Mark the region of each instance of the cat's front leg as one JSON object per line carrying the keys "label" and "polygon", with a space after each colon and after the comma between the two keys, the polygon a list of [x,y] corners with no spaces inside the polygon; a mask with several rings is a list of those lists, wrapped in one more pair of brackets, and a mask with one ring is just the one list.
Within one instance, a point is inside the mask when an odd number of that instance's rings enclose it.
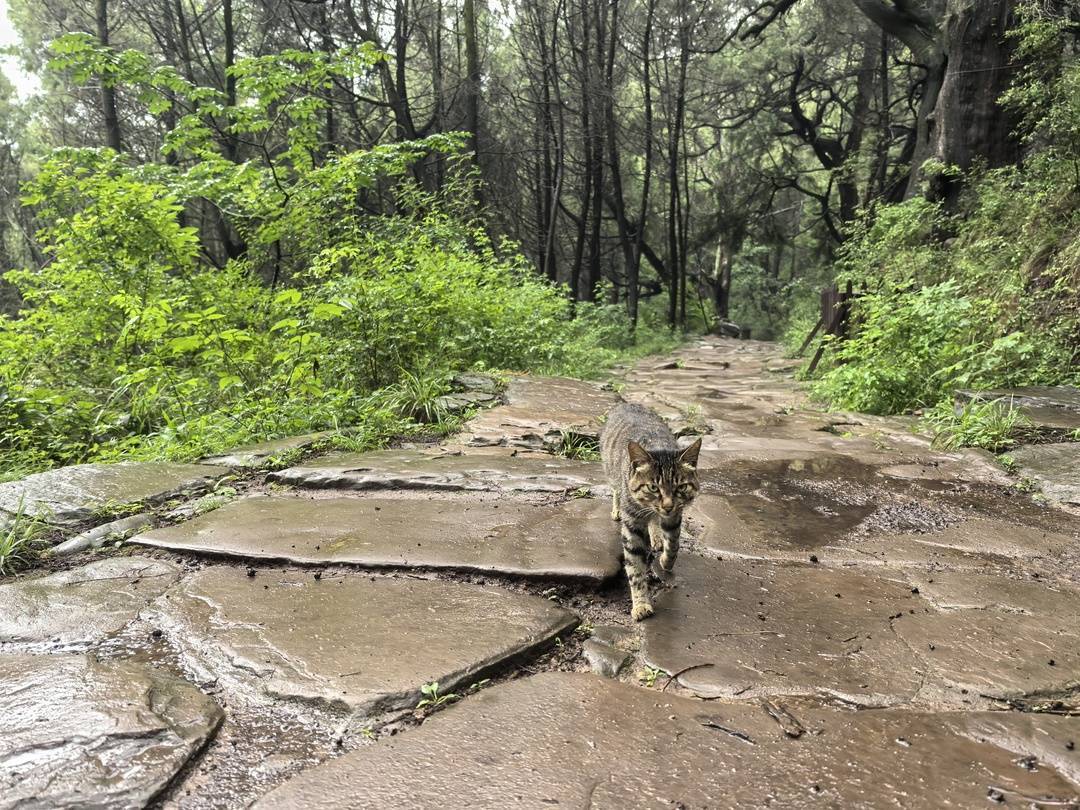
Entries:
{"label": "cat's front leg", "polygon": [[620,520],[619,491],[617,488],[613,488],[612,495],[612,499],[611,520]]}
{"label": "cat's front leg", "polygon": [[624,520],[621,528],[624,566],[628,579],[632,603],[631,617],[637,622],[653,615],[653,608],[649,597],[647,579],[647,566],[648,548],[642,529],[635,525],[630,525]]}
{"label": "cat's front leg", "polygon": [[663,551],[659,560],[660,567],[666,572],[670,572],[673,568],[679,551],[681,533],[682,513],[665,517],[661,517],[658,522],[659,529],[662,536],[662,545]]}
{"label": "cat's front leg", "polygon": [[651,549],[655,554],[661,552],[664,546],[665,538],[663,531],[660,526],[660,519],[658,516],[651,519],[648,525],[648,530]]}

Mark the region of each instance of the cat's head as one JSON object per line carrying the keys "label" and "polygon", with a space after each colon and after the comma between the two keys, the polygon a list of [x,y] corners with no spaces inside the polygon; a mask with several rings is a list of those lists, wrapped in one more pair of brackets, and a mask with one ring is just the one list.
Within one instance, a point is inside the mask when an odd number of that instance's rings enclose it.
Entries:
{"label": "cat's head", "polygon": [[665,516],[677,513],[695,497],[698,491],[697,463],[702,441],[699,437],[693,444],[681,451],[648,451],[635,441],[630,441],[627,448],[630,464],[627,486],[631,497],[640,505]]}

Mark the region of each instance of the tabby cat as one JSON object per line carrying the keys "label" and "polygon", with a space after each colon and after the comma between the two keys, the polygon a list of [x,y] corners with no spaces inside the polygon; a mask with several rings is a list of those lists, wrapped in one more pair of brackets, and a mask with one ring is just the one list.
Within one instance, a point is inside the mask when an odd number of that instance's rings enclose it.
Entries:
{"label": "tabby cat", "polygon": [[651,410],[637,404],[621,404],[609,413],[601,438],[601,457],[612,488],[612,519],[621,521],[621,529],[624,565],[629,581],[632,603],[631,617],[638,622],[653,614],[647,581],[648,562],[655,553],[660,552],[659,564],[664,571],[670,572],[674,566],[679,547],[683,509],[698,493],[697,464],[701,443],[700,439],[681,451],[673,435],[663,420]]}

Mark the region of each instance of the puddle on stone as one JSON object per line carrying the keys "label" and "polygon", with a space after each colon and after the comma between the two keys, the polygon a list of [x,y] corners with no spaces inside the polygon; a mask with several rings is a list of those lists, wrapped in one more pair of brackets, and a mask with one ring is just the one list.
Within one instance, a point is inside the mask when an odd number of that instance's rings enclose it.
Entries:
{"label": "puddle on stone", "polygon": [[203,810],[207,808],[245,807],[273,788],[304,770],[357,746],[346,741],[340,747],[333,727],[310,716],[299,714],[290,707],[267,705],[256,710],[230,706],[225,721],[211,745],[151,807],[181,810]]}
{"label": "puddle on stone", "polygon": [[[312,706],[264,701],[232,700],[218,693],[217,698],[226,710],[225,719],[217,734],[202,753],[191,760],[172,782],[169,788],[149,806],[156,808],[174,808],[185,810],[245,807],[269,790],[305,769],[362,744],[362,735],[342,735],[343,718]],[[137,620],[103,640],[92,652],[98,659],[131,660],[169,671],[192,682],[199,678],[186,667],[177,648],[148,622]]]}
{"label": "puddle on stone", "polygon": [[837,541],[845,536],[873,531],[904,532],[934,532],[958,521],[949,508],[939,509],[903,496],[893,486],[890,491],[875,467],[846,456],[823,454],[809,459],[790,459],[770,461],[736,461],[722,469],[706,471],[703,475],[702,492],[723,496],[740,519],[758,536],[778,540],[796,547],[817,548]]}

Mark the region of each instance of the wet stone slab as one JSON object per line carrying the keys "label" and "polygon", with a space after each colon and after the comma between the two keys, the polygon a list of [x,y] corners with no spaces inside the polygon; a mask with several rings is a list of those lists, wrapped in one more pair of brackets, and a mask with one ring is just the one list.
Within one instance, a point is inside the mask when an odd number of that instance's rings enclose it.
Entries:
{"label": "wet stone slab", "polygon": [[256,468],[265,467],[276,459],[287,456],[292,453],[305,450],[326,439],[331,433],[323,432],[271,440],[242,446],[226,453],[201,459],[200,464],[241,468]]}
{"label": "wet stone slab", "polygon": [[1072,442],[1026,446],[1009,453],[1019,466],[1022,475],[1035,481],[1039,484],[1044,495],[1051,500],[1080,508],[1080,443]]}
{"label": "wet stone slab", "polygon": [[559,446],[565,434],[594,439],[598,437],[604,415],[620,401],[618,395],[586,382],[564,378],[523,376],[512,378],[504,395],[507,404],[484,411],[466,425],[464,431],[466,443],[477,446],[498,445],[536,449],[553,449]]}
{"label": "wet stone slab", "polygon": [[134,620],[140,610],[174,583],[179,575],[179,569],[169,562],[137,557],[119,557],[94,562],[87,565],[40,577],[16,580],[0,586],[0,650],[20,645],[34,648],[67,648],[95,643]]}
{"label": "wet stone slab", "polygon": [[522,576],[581,579],[600,582],[621,571],[619,537],[606,500],[580,499],[557,505],[534,505],[501,498],[476,501],[431,499],[329,498],[258,497],[237,501],[188,522],[140,534],[131,542],[176,550],[215,553],[307,564],[350,564],[371,567],[413,567],[451,569]]}
{"label": "wet stone slab", "polygon": [[680,677],[679,682],[701,696],[745,699],[773,695],[835,697],[859,706],[888,706],[911,701],[922,683],[917,656],[891,631],[891,616],[926,607],[908,586],[853,571],[828,569],[817,566],[783,566],[746,562],[720,562],[687,555],[676,565],[676,587],[661,592],[655,602],[656,614],[642,624],[643,654],[648,663],[670,673],[697,666]]}
{"label": "wet stone slab", "polygon": [[26,514],[42,515],[56,525],[73,525],[89,521],[100,515],[106,515],[118,505],[158,503],[180,493],[198,491],[207,487],[226,473],[220,467],[162,462],[122,462],[114,464],[88,464],[61,468],[0,485],[0,526],[21,508]]}
{"label": "wet stone slab", "polygon": [[92,808],[143,808],[206,742],[223,717],[217,704],[190,684],[164,672],[131,663],[95,661],[76,655],[0,655],[0,782],[0,808],[53,807]]}
{"label": "wet stone slab", "polygon": [[693,666],[678,681],[701,696],[739,698],[782,695],[833,697],[861,706],[913,705],[958,708],[1000,700],[1023,706],[1048,696],[1067,695],[1080,680],[1080,630],[1080,593],[1072,588],[1009,578],[1000,572],[894,572],[871,576],[860,570],[739,562],[720,562],[691,557],[680,561],[677,587],[660,594],[655,616],[643,624],[644,656],[649,663],[671,674]]}
{"label": "wet stone slab", "polygon": [[602,468],[598,463],[580,462],[558,457],[517,457],[504,450],[502,454],[439,453],[420,450],[389,450],[366,453],[333,453],[298,466],[270,474],[268,480],[302,487],[357,490],[387,490],[402,489],[464,491],[535,492],[565,493],[581,489],[602,493],[607,491]]}
{"label": "wet stone slab", "polygon": [[922,667],[934,681],[955,692],[1024,705],[1041,703],[1058,695],[1072,708],[1080,708],[1080,703],[1072,694],[1080,678],[1080,591],[1066,586],[992,576],[941,572],[914,579],[915,586],[939,610],[905,615],[893,622],[894,631],[913,649],[921,651]]}
{"label": "wet stone slab", "polygon": [[1063,746],[1068,734],[1080,734],[1080,720],[1048,717],[1045,723],[1025,716],[961,715],[943,722],[942,716],[909,711],[846,712],[799,705],[778,706],[787,716],[782,726],[761,705],[708,703],[629,686],[588,674],[545,673],[488,689],[431,718],[420,728],[348,754],[302,774],[262,798],[256,807],[359,808],[591,807],[596,808],[659,807],[715,808],[772,807],[983,807],[993,789],[1013,807],[1040,800],[1065,804],[1079,796],[1067,775],[1075,772],[1077,757]]}
{"label": "wet stone slab", "polygon": [[414,578],[391,579],[344,573],[323,576],[305,572],[260,571],[254,577],[232,567],[212,567],[187,577],[145,614],[183,649],[183,654],[202,680],[231,685],[232,693],[309,701],[359,717],[380,711],[416,706],[422,685],[436,680],[443,695],[480,679],[483,674],[548,642],[577,623],[576,616],[546,600],[494,588]]}

